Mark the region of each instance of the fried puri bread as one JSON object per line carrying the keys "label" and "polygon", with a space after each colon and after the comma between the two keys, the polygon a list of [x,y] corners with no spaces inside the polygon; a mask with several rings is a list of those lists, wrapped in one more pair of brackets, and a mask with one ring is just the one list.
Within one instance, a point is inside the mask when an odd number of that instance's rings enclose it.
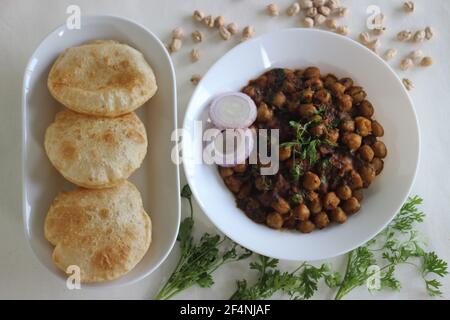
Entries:
{"label": "fried puri bread", "polygon": [[101,189],[89,189],[79,188],[72,191],[62,192],[55,198],[46,216],[44,229],[46,239],[55,246],[52,257],[54,262],[65,273],[68,267],[74,265],[80,268],[81,283],[98,282],[116,279],[133,269],[146,253],[151,243],[151,220],[144,210],[140,193],[132,183],[125,181],[113,188]]}
{"label": "fried puri bread", "polygon": [[146,154],[147,148],[147,139],[145,127],[135,113],[131,113],[115,118],[88,116],[68,110],[57,113],[55,120],[46,130],[45,139],[45,150],[52,164],[66,179],[75,184],[87,188],[101,188],[113,186],[128,178],[141,164]]}
{"label": "fried puri bread", "polygon": [[68,108],[81,113],[92,115],[113,117],[129,113],[142,105],[154,95],[157,89],[154,72],[141,53],[128,45],[109,40],[99,41],[67,49],[57,58],[50,71],[47,85],[53,97]]}

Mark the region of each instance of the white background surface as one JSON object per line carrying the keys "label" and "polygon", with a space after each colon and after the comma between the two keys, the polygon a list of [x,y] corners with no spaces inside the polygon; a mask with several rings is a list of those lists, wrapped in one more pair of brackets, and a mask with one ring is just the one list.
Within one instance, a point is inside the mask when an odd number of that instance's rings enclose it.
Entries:
{"label": "white background surface", "polygon": [[[86,289],[69,291],[62,282],[42,267],[29,249],[23,234],[21,205],[20,162],[21,115],[20,98],[23,72],[28,59],[43,37],[66,19],[66,7],[71,4],[79,4],[83,14],[107,14],[123,16],[132,19],[154,31],[163,41],[167,41],[172,28],[182,25],[187,34],[197,29],[190,17],[193,10],[198,9],[214,15],[223,14],[228,21],[233,20],[241,26],[253,24],[258,34],[281,28],[298,26],[299,17],[287,17],[283,11],[293,1],[277,0],[283,14],[276,18],[267,17],[264,6],[270,1],[245,0],[159,1],[50,1],[1,0],[0,5],[0,39],[2,46],[0,53],[0,270],[0,298],[87,299],[150,299],[169,275],[178,256],[178,251],[174,250],[167,261],[152,275],[135,285],[114,289],[100,290]],[[421,128],[422,148],[421,162],[417,179],[412,191],[425,199],[424,210],[428,216],[422,228],[429,240],[429,244],[443,258],[450,262],[450,185],[447,181],[450,177],[450,130],[448,126],[450,119],[450,63],[448,57],[450,50],[450,0],[416,0],[416,12],[408,16],[400,8],[402,0],[342,0],[351,10],[351,14],[341,22],[350,25],[352,39],[365,28],[366,9],[369,4],[378,4],[387,16],[388,31],[382,38],[383,50],[392,47],[399,49],[399,56],[391,64],[397,67],[401,58],[414,49],[419,47],[434,58],[436,64],[428,69],[417,68],[407,72],[398,72],[414,81],[416,88],[411,94],[415,104]],[[188,79],[195,73],[204,73],[214,61],[237,43],[237,38],[228,42],[222,41],[216,32],[210,32],[199,26],[207,37],[199,46],[202,52],[202,60],[192,65],[189,60],[189,52],[193,45],[189,37],[185,42],[183,49],[173,57],[177,75],[179,101],[178,106],[180,123],[193,88]],[[248,261],[238,264],[230,265],[220,269],[215,275],[216,283],[211,289],[192,288],[176,297],[197,299],[208,298],[227,299],[235,289],[235,280],[252,276],[247,267]],[[386,292],[370,295],[364,287],[351,293],[347,298],[360,299],[418,299],[427,298],[421,281],[411,267],[401,267],[398,275],[404,286],[401,292]],[[393,40],[394,34],[404,29],[419,29],[428,25],[434,26],[437,35],[435,39],[420,45],[399,43]],[[196,212],[196,231],[216,231],[197,207]],[[444,281],[444,298],[450,299],[450,277]],[[332,292],[325,288],[315,298],[332,298]],[[343,257],[331,260],[335,268],[343,268]],[[297,264],[282,263],[283,267],[291,269]]]}

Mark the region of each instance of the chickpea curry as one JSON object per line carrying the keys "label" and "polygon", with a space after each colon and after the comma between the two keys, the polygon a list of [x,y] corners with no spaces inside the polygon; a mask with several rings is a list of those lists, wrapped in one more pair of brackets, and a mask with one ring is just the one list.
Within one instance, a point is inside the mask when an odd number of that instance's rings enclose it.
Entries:
{"label": "chickpea curry", "polygon": [[380,123],[373,119],[374,107],[366,98],[366,93],[362,87],[355,85],[351,78],[339,78],[332,74],[323,75],[318,67],[309,67],[303,70],[273,69],[251,81],[241,90],[254,101],[257,107],[257,119],[250,128],[255,129],[279,129],[280,142],[279,155],[279,172],[271,176],[262,176],[259,169],[261,165],[240,164],[233,167],[219,167],[219,172],[229,190],[235,195],[237,205],[252,220],[275,229],[291,229],[306,233],[325,228],[333,222],[340,224],[345,223],[349,217],[360,210],[363,197],[363,189],[368,188],[377,176],[382,172],[387,151],[385,144],[378,139],[384,135],[384,129]]}

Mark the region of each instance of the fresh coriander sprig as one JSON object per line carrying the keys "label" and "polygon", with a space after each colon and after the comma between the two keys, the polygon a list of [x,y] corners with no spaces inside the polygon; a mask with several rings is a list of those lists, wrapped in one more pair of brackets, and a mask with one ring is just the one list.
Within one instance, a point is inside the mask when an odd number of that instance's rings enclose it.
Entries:
{"label": "fresh coriander sprig", "polygon": [[[252,252],[239,246],[225,237],[221,237],[217,235],[204,234],[196,244],[192,234],[194,225],[193,214],[192,197],[191,188],[187,185],[182,188],[181,197],[188,199],[190,210],[190,216],[184,219],[180,225],[179,234],[177,240],[180,244],[181,253],[180,258],[173,272],[166,283],[160,291],[155,297],[155,299],[169,299],[180,292],[194,285],[198,285],[203,288],[210,287],[215,283],[212,277],[213,272],[226,263],[234,261],[242,260],[250,256]],[[228,245],[228,249],[224,248]]]}
{"label": "fresh coriander sprig", "polygon": [[[427,292],[430,296],[438,296],[442,294],[440,288],[443,286],[437,278],[429,278],[433,276],[443,277],[448,274],[447,263],[441,259],[433,252],[426,252],[424,248],[425,244],[415,229],[417,223],[421,223],[425,215],[418,209],[418,205],[422,204],[422,199],[417,196],[408,199],[390,225],[376,237],[365,245],[358,248],[349,253],[347,257],[347,265],[343,280],[339,285],[339,289],[334,299],[341,299],[354,289],[364,285],[375,273],[370,267],[374,265],[379,266],[380,278],[380,286],[376,290],[387,289],[399,290],[401,287],[400,281],[394,277],[397,265],[405,264],[409,264],[417,267],[421,276],[424,281]],[[416,263],[420,264],[418,267]]]}

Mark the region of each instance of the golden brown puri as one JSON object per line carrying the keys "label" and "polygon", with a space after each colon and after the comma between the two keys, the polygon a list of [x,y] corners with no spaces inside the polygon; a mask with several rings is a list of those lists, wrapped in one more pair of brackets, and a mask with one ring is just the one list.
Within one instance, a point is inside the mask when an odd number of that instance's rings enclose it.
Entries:
{"label": "golden brown puri", "polygon": [[44,230],[46,239],[55,246],[52,257],[58,268],[65,272],[68,266],[75,265],[80,267],[81,282],[97,282],[116,279],[133,269],[146,253],[151,243],[151,220],[144,210],[140,193],[132,183],[126,181],[114,187],[105,189],[86,189],[80,188],[67,192],[62,192],[56,197],[51,206],[46,217]]}
{"label": "golden brown puri", "polygon": [[68,108],[81,113],[93,115],[114,117],[128,113],[136,109],[142,105],[154,95],[157,89],[157,85],[153,71],[141,53],[130,46],[109,40],[92,42],[91,43],[67,49],[59,56],[52,67],[48,77],[48,87],[53,97]]}
{"label": "golden brown puri", "polygon": [[54,121],[48,128],[45,135],[45,150],[52,164],[66,179],[77,185],[88,188],[100,188],[113,186],[128,178],[141,164],[146,154],[147,148],[147,139],[145,127],[135,113],[128,114],[114,118],[89,116],[66,110],[57,114]]}

